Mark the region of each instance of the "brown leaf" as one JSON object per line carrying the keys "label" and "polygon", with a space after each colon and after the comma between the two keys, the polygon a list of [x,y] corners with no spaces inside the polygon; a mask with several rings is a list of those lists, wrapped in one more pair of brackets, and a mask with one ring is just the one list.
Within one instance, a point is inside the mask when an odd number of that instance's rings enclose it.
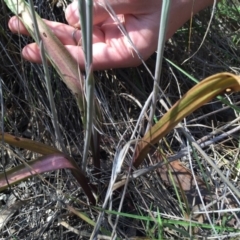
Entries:
{"label": "brown leaf", "polygon": [[[170,178],[170,174],[168,170],[169,169],[176,185],[178,187],[183,190],[190,204],[193,200],[193,196],[198,196],[198,194],[196,190],[196,185],[192,175],[191,171],[182,165],[182,163],[178,160],[171,162],[167,165],[163,165],[162,167],[158,169],[158,173],[160,174],[161,178],[168,186],[172,186],[173,184]],[[202,195],[205,197],[210,197],[211,194],[203,180],[196,176],[196,181],[200,190]],[[199,197],[195,200],[199,200],[196,203],[200,200]]]}

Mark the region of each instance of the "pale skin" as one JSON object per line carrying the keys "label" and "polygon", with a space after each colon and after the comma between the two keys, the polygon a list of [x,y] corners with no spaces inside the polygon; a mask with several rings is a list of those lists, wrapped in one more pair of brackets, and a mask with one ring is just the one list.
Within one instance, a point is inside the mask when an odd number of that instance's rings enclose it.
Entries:
{"label": "pale skin", "polygon": [[[141,62],[129,45],[126,39],[101,4],[105,0],[94,0],[93,39],[93,64],[94,70],[100,70],[113,68],[117,68],[138,66]],[[162,0],[109,0],[109,2],[116,13],[122,21],[131,39],[145,61],[157,49],[158,31]],[[84,57],[82,47],[76,44],[81,38],[81,33],[80,29],[77,2],[75,1],[67,7],[65,15],[68,25],[61,23],[46,20],[46,23],[65,46],[78,63],[81,69],[85,68]],[[170,38],[184,23],[191,18],[192,13],[195,14],[205,8],[213,4],[214,0],[172,0],[167,31],[167,38]],[[22,51],[22,55],[26,60],[37,63],[41,63],[41,59],[38,47],[36,43],[32,43],[25,46]],[[9,27],[12,32],[27,35],[29,34],[21,22],[16,17],[12,17],[9,21]]]}

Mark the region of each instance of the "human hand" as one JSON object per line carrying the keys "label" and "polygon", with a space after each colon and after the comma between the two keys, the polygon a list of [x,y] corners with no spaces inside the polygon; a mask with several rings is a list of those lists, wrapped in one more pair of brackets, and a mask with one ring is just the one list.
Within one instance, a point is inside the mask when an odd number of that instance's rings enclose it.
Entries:
{"label": "human hand", "polygon": [[[135,66],[139,65],[141,61],[130,46],[127,39],[120,31],[117,25],[102,6],[103,0],[94,0],[93,23],[93,66],[94,70]],[[123,24],[129,36],[142,57],[145,60],[156,50],[157,46],[159,23],[162,0],[109,0],[109,2]],[[65,46],[73,57],[78,62],[81,69],[85,68],[83,48],[77,44],[81,39],[81,31],[75,28],[80,28],[77,2],[75,1],[66,8],[66,18],[69,25],[61,23],[45,20],[46,23]],[[167,39],[186,21],[190,18],[192,9],[191,0],[173,0],[171,7],[167,35]],[[23,47],[22,54],[25,59],[32,62],[41,63],[41,59],[39,49],[36,42]],[[29,34],[23,25],[17,17],[12,17],[9,22],[9,27],[13,33]],[[194,9],[194,13],[211,4],[214,0],[197,0]]]}

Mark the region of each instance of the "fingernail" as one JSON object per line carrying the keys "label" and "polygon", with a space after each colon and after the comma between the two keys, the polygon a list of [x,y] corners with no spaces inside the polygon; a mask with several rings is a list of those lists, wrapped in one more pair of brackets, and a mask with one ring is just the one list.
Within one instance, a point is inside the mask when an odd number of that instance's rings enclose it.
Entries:
{"label": "fingernail", "polygon": [[9,20],[8,25],[9,29],[13,32],[15,32],[13,33],[17,32],[19,24],[19,20],[15,17],[11,17]]}

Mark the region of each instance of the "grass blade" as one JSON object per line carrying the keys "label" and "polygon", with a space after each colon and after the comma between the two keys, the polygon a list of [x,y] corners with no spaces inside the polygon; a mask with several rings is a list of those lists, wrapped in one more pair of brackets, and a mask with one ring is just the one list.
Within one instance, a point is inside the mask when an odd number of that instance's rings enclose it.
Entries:
{"label": "grass blade", "polygon": [[33,152],[45,155],[56,153],[61,153],[61,151],[60,151],[54,147],[38,142],[31,140],[26,138],[16,137],[10,134],[6,133],[1,133],[0,131],[0,138],[3,138],[5,142],[13,146],[29,150]]}
{"label": "grass blade", "polygon": [[147,129],[147,131],[152,124],[152,122],[155,111],[157,99],[157,96],[159,92],[159,86],[161,71],[162,67],[162,63],[164,48],[166,37],[166,30],[167,28],[168,18],[170,10],[171,0],[163,0],[162,2],[161,17],[159,26],[159,30],[157,56],[156,64],[155,69],[154,83],[153,90],[152,102],[151,109],[149,117],[150,121]]}
{"label": "grass blade", "polygon": [[86,97],[86,117],[85,136],[83,156],[82,164],[82,168],[85,172],[87,163],[88,153],[90,145],[93,152],[94,160],[94,165],[96,169],[100,169],[100,163],[98,158],[98,154],[97,154],[99,146],[98,144],[94,144],[94,139],[99,138],[98,134],[94,127],[94,122],[96,115],[95,110],[94,103],[97,103],[94,96],[95,82],[92,69],[92,40],[93,10],[93,4],[92,0],[78,0],[80,20],[82,33],[83,50],[85,55],[86,77],[85,89]]}

